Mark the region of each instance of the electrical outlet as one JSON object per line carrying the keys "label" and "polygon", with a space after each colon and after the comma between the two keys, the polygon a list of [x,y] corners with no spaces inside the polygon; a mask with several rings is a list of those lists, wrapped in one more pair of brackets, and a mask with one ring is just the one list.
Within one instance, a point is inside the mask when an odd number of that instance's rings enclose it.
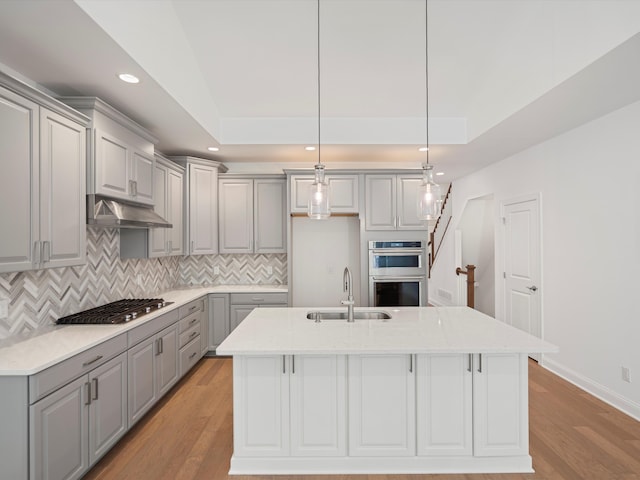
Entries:
{"label": "electrical outlet", "polygon": [[213,272],[215,275],[219,275],[220,273],[220,268],[218,266],[214,266],[213,268]]}
{"label": "electrical outlet", "polygon": [[272,275],[273,273],[273,267],[271,266],[267,266],[266,269],[266,271],[268,275]]}
{"label": "electrical outlet", "polygon": [[630,371],[628,367],[621,366],[621,372],[622,380],[626,382],[630,383]]}
{"label": "electrical outlet", "polygon": [[1,299],[0,302],[0,319],[4,319],[8,318],[8,308],[9,300],[7,299]]}

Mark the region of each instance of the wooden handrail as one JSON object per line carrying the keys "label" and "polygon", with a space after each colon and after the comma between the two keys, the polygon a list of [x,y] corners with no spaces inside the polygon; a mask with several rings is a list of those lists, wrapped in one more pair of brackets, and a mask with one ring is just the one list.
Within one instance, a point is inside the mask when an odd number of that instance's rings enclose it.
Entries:
{"label": "wooden handrail", "polygon": [[472,265],[467,265],[465,270],[459,267],[456,268],[456,276],[462,274],[467,275],[467,282],[466,280],[467,288],[467,304],[470,308],[474,308],[474,300],[475,278],[475,272],[476,266]]}

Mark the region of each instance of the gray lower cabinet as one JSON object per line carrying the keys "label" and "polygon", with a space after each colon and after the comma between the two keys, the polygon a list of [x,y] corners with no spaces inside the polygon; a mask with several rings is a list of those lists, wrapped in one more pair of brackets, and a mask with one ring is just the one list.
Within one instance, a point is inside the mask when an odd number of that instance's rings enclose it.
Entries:
{"label": "gray lower cabinet", "polygon": [[173,324],[152,337],[140,342],[128,351],[129,363],[128,381],[129,389],[129,425],[136,423],[157,401],[164,394],[176,383],[179,377],[178,362],[178,324]]}
{"label": "gray lower cabinet", "polygon": [[48,479],[54,480],[61,479],[68,480],[78,478],[109,449],[127,430],[127,355],[122,353],[89,373],[79,378],[32,405],[29,412],[30,426],[30,476],[31,480]]}
{"label": "gray lower cabinet", "polygon": [[215,351],[216,349],[229,334],[229,294],[209,294],[209,330],[208,351]]}
{"label": "gray lower cabinet", "polygon": [[230,296],[230,324],[229,333],[235,329],[251,312],[254,308],[265,307],[288,307],[288,293],[232,293]]}

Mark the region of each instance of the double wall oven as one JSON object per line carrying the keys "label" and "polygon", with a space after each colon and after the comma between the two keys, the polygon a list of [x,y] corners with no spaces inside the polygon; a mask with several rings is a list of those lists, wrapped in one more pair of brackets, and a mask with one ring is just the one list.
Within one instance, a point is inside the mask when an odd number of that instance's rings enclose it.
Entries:
{"label": "double wall oven", "polygon": [[369,241],[369,305],[382,307],[401,306],[423,306],[427,305],[426,284],[426,246],[424,241]]}

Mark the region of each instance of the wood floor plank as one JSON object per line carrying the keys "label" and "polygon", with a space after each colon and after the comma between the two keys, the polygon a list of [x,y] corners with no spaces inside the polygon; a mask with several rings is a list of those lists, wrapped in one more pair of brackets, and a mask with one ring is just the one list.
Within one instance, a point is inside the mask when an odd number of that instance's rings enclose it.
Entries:
{"label": "wood floor plank", "polygon": [[[299,480],[301,476],[228,476],[228,470],[233,447],[232,362],[231,358],[204,358],[85,476],[86,480]],[[530,449],[536,474],[431,475],[322,475],[305,476],[303,480],[640,480],[640,423],[531,361],[529,367]]]}

